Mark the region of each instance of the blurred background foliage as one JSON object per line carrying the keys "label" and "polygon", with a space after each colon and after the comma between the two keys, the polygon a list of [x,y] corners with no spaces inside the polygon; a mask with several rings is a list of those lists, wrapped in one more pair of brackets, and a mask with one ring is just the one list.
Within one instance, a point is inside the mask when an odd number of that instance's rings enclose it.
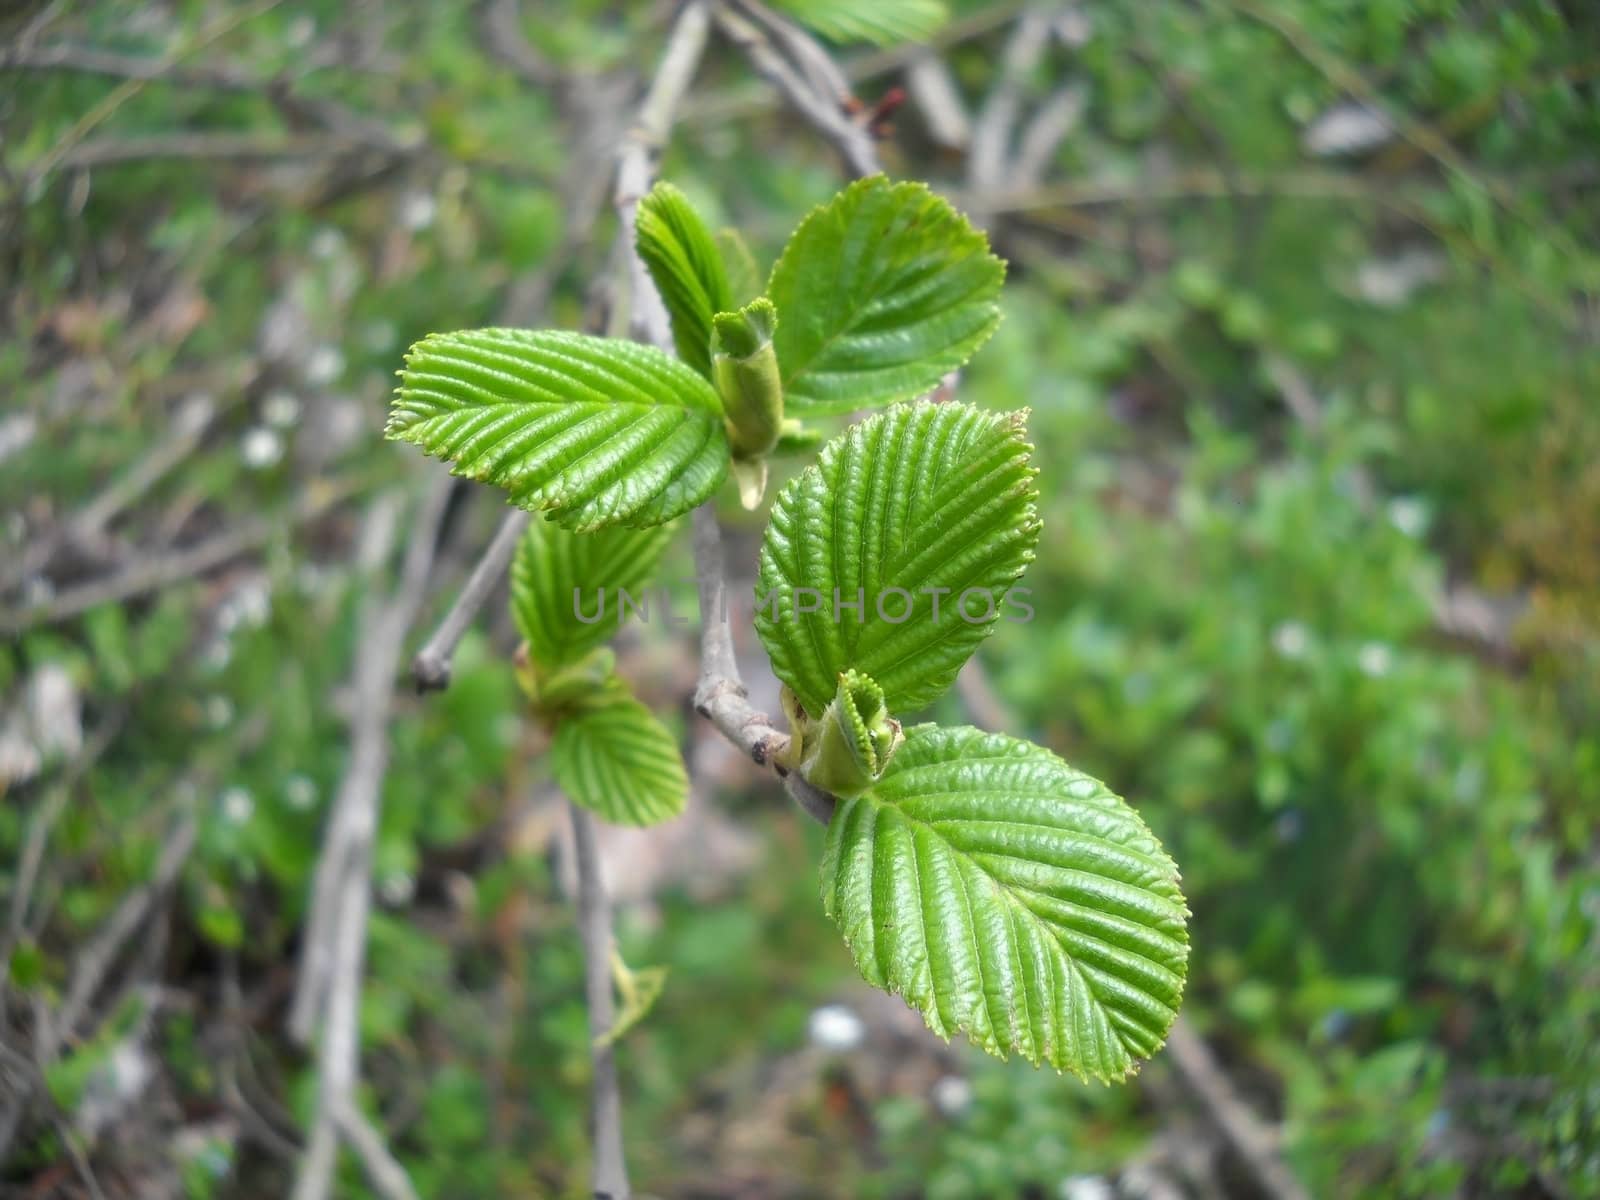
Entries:
{"label": "blurred background foliage", "polygon": [[[1600,1196],[1600,163],[1600,11],[1557,0],[1108,0],[1034,8],[954,2],[923,50],[862,44],[818,14],[866,105],[908,88],[880,150],[893,175],[929,179],[983,221],[1012,268],[1003,330],[962,377],[963,399],[1032,412],[1045,524],[1026,624],[1007,624],[983,652],[989,689],[942,700],[941,719],[1006,720],[1129,796],[1179,859],[1195,917],[1187,1012],[1314,1196]],[[5,1194],[221,1196],[283,1192],[315,1084],[282,1024],[323,816],[344,775],[358,605],[387,557],[376,499],[413,496],[437,468],[378,438],[402,350],[425,332],[495,322],[580,327],[610,269],[609,157],[672,12],[668,4],[81,2],[15,5],[0,16],[0,891],[4,891]],[[628,1143],[637,1187],[669,1196],[1058,1197],[1250,1195],[1250,1184],[1160,1056],[1127,1088],[1088,1086],[944,1045],[856,979],[815,895],[816,832],[684,710],[694,668],[687,633],[658,622],[628,631],[623,665],[684,733],[702,812],[676,836],[611,844],[625,958],[671,968],[659,1007],[622,1045]],[[587,1051],[578,950],[538,740],[519,718],[503,614],[465,642],[448,692],[396,698],[362,1020],[364,1099],[424,1196],[578,1196],[584,1191]],[[838,162],[721,40],[712,43],[662,168],[766,262],[800,214],[839,186]],[[497,498],[463,489],[412,645],[448,601],[500,514]],[[760,521],[732,511],[736,592],[745,593]],[[999,175],[979,169],[998,99],[1016,106]],[[77,973],[102,946],[115,950],[85,1008],[70,1010]],[[106,940],[132,896],[153,905],[132,939]],[[686,549],[669,570],[680,614],[693,614]],[[171,895],[147,890],[181,838]],[[1013,34],[1030,17],[1047,31],[1031,54]],[[351,1161],[340,1194],[366,1194]]]}

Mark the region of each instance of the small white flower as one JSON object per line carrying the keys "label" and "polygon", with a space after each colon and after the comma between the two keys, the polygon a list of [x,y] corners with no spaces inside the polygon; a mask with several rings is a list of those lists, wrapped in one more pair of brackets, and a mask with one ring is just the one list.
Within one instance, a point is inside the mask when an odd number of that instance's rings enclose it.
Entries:
{"label": "small white flower", "polygon": [[224,635],[217,637],[207,644],[201,654],[201,664],[210,673],[219,673],[230,664],[233,649],[231,639]]}
{"label": "small white flower", "polygon": [[437,202],[431,194],[423,191],[412,191],[403,196],[399,205],[398,218],[401,224],[410,231],[417,232],[425,230],[433,224],[437,214]]}
{"label": "small white flower", "polygon": [[275,389],[265,396],[262,403],[262,415],[267,424],[280,428],[292,427],[298,417],[301,409],[301,401],[296,395],[284,389]]}
{"label": "small white flower", "polygon": [[934,1107],[947,1118],[958,1118],[970,1109],[973,1099],[973,1088],[965,1078],[955,1075],[944,1075],[934,1083],[931,1094]]}
{"label": "small white flower", "polygon": [[317,231],[310,240],[309,249],[313,257],[324,260],[330,259],[341,253],[344,247],[344,236],[336,229],[325,227]]}
{"label": "small white flower", "polygon": [[1374,678],[1380,678],[1388,674],[1392,666],[1393,654],[1389,646],[1380,642],[1368,642],[1359,649],[1357,659],[1359,668],[1365,674]]}
{"label": "small white flower", "polygon": [[303,774],[296,773],[287,778],[284,785],[286,801],[291,808],[297,811],[305,811],[313,806],[317,798],[317,787],[313,780]]}
{"label": "small white flower", "polygon": [[314,385],[323,386],[330,384],[341,376],[345,367],[344,356],[337,346],[323,344],[313,349],[307,357],[304,368],[305,378]]}
{"label": "small white flower", "polygon": [[254,801],[249,791],[241,787],[235,786],[225,790],[220,797],[220,808],[226,819],[236,825],[242,825],[249,821],[254,812]]}
{"label": "small white flower", "polygon": [[1395,529],[1409,537],[1418,538],[1425,532],[1428,522],[1428,513],[1426,503],[1414,497],[1397,497],[1388,504],[1387,513],[1390,523]]}
{"label": "small white flower", "polygon": [[211,694],[205,699],[204,708],[206,724],[213,730],[220,730],[229,725],[233,719],[234,707],[226,696],[219,694]]}
{"label": "small white flower", "polygon": [[808,1035],[812,1044],[824,1050],[837,1053],[847,1052],[859,1046],[864,1039],[865,1027],[860,1018],[849,1008],[840,1004],[828,1004],[813,1011],[808,1021]]}
{"label": "small white flower", "polygon": [[310,45],[316,34],[317,28],[315,20],[309,16],[302,15],[295,18],[288,26],[285,39],[287,44],[293,49],[300,49]]}
{"label": "small white flower", "polygon": [[1104,1177],[1096,1175],[1075,1175],[1063,1180],[1058,1191],[1061,1200],[1115,1200],[1115,1190]]}
{"label": "small white flower", "polygon": [[281,460],[284,449],[283,439],[275,430],[262,426],[256,426],[247,431],[241,441],[240,452],[244,463],[249,469],[262,470],[272,467]]}
{"label": "small white flower", "polygon": [[1302,658],[1308,650],[1310,643],[1310,635],[1305,626],[1298,621],[1285,621],[1275,627],[1271,635],[1272,644],[1276,652],[1283,658],[1293,660]]}
{"label": "small white flower", "polygon": [[397,907],[407,904],[415,894],[415,879],[406,872],[385,877],[379,884],[379,894],[385,903]]}
{"label": "small white flower", "polygon": [[1368,106],[1356,103],[1337,104],[1319,116],[1302,134],[1302,144],[1307,153],[1322,158],[1361,153],[1385,144],[1394,136],[1393,125],[1384,113]]}

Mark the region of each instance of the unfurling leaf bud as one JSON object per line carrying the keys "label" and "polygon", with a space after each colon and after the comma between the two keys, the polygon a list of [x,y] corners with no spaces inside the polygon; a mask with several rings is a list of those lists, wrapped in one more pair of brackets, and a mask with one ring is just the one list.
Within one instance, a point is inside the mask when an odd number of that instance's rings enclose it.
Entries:
{"label": "unfurling leaf bud", "polygon": [[[783,399],[781,375],[772,338],[778,320],[775,306],[765,298],[758,298],[738,311],[718,313],[712,319],[711,355],[713,380],[724,407],[726,425],[735,460],[755,461],[765,457],[776,446],[783,424]],[[748,488],[740,488],[747,507],[753,507],[765,485],[754,491],[753,502]]]}
{"label": "unfurling leaf bud", "polygon": [[[839,797],[850,797],[860,794],[879,778],[903,740],[900,723],[888,714],[882,689],[870,677],[852,670],[840,674],[837,693],[819,718],[812,720],[801,714],[794,736],[800,741],[799,772],[808,782]],[[789,705],[792,720],[800,707]]]}

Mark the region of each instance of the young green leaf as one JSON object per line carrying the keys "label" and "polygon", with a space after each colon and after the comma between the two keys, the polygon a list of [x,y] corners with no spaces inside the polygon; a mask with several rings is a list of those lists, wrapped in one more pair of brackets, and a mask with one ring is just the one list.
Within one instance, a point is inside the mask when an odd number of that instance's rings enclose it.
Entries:
{"label": "young green leaf", "polygon": [[671,526],[632,529],[613,527],[578,535],[544,520],[534,519],[518,545],[510,576],[512,616],[539,670],[552,671],[574,663],[615,635],[621,623],[624,592],[637,602],[675,532]]}
{"label": "young green leaf", "polygon": [[678,356],[702,375],[711,377],[709,346],[713,314],[737,308],[720,250],[713,236],[682,192],[668,183],[660,182],[638,204],[635,227],[638,250],[668,310]]}
{"label": "young green leaf", "polygon": [[1162,1045],[1179,1008],[1188,960],[1187,914],[1176,867],[1134,811],[1101,783],[1074,770],[1047,750],[1007,736],[927,725],[914,728],[878,783],[860,796],[842,801],[828,828],[822,871],[824,908],[840,928],[860,971],[871,984],[901,994],[942,1037],[963,1031],[981,1049],[1105,1081],[1124,1078]]}
{"label": "young green leaf", "polygon": [[597,705],[566,715],[556,726],[550,753],[552,771],[559,787],[575,802],[613,823],[638,826],[653,825],[682,813],[687,798],[688,780],[677,744],[670,733],[643,703],[622,694],[613,694]]}
{"label": "young green leaf", "polygon": [[786,484],[775,500],[760,554],[755,625],[777,673],[815,718],[833,698],[841,673],[853,668],[877,681],[893,714],[930,703],[952,683],[961,666],[993,628],[1004,595],[1032,559],[1039,529],[1023,412],[997,415],[961,403],[899,405],[852,427],[825,447],[818,461]]}
{"label": "young green leaf", "polygon": [[783,374],[786,410],[799,417],[882,405],[930,392],[946,373],[963,365],[992,333],[1000,320],[997,300],[1005,274],[1004,263],[989,252],[987,239],[942,198],[920,183],[892,183],[877,175],[854,183],[802,220],[773,269],[767,293],[780,312],[775,342]]}
{"label": "young green leaf", "polygon": [[943,25],[947,17],[946,6],[938,0],[875,0],[871,3],[862,3],[858,0],[775,0],[775,5],[830,40],[837,42],[863,41],[882,46],[900,42],[924,41]]}
{"label": "young green leaf", "polygon": [[568,332],[486,329],[430,336],[411,348],[387,425],[386,436],[416,444],[430,454],[452,461],[454,473],[503,487],[517,506],[547,513],[563,527],[581,531],[617,524],[640,528],[670,521],[709,497],[726,476],[729,453],[720,404],[710,384],[690,368],[650,346]]}

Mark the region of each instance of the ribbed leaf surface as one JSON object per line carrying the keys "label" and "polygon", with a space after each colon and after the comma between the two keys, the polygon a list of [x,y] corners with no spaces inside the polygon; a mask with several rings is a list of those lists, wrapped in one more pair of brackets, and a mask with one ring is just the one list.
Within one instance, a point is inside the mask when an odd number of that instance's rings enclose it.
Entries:
{"label": "ribbed leaf surface", "polygon": [[705,377],[710,378],[709,347],[712,315],[737,308],[718,244],[682,191],[665,182],[657,184],[638,205],[636,220],[637,247],[668,310],[678,357]]}
{"label": "ribbed leaf surface", "polygon": [[680,814],[687,800],[688,781],[678,747],[671,734],[643,704],[629,697],[617,697],[602,706],[583,710],[564,718],[557,726],[551,748],[551,765],[556,782],[572,800],[612,823],[639,826],[652,825]]}
{"label": "ribbed leaf surface", "polygon": [[978,1046],[1002,1058],[1014,1053],[1088,1079],[1121,1080],[1162,1045],[1180,1004],[1187,962],[1187,911],[1174,864],[1134,811],[1102,785],[1033,744],[968,728],[944,729],[929,725],[915,727],[879,782],[855,799],[842,801],[829,826],[822,870],[823,899],[867,981],[903,996],[941,1037],[962,1031]]}
{"label": "ribbed leaf surface", "polygon": [[880,175],[854,183],[803,219],[774,267],[766,293],[777,306],[780,318],[775,341],[784,379],[787,412],[800,417],[882,405],[930,392],[946,373],[962,365],[991,334],[1000,320],[997,300],[1004,278],[1004,264],[989,252],[987,239],[944,200],[920,183],[893,183]]}
{"label": "ribbed leaf surface", "polygon": [[775,500],[759,559],[756,626],[777,673],[814,717],[832,700],[841,673],[853,667],[882,686],[890,712],[898,714],[926,705],[946,690],[979,642],[991,632],[1005,593],[1032,559],[1039,528],[1023,413],[996,414],[958,403],[899,405],[854,426],[825,447],[818,462],[787,483]]}
{"label": "ribbed leaf surface", "polygon": [[453,462],[453,473],[502,486],[517,506],[547,513],[563,527],[583,531],[614,524],[641,527],[667,522],[709,497],[726,475],[729,452],[717,396],[707,381],[688,367],[652,347],[568,332],[487,329],[431,336],[411,347],[386,430],[388,437],[417,444],[428,453]]}
{"label": "ribbed leaf surface", "polygon": [[671,525],[637,529],[613,527],[580,534],[559,528],[546,520],[534,519],[519,544],[511,569],[511,605],[513,617],[535,663],[546,672],[571,664],[615,635],[619,627],[622,592],[628,592],[636,603],[643,600],[643,590],[675,532]]}
{"label": "ribbed leaf surface", "polygon": [[776,0],[775,6],[786,11],[830,40],[837,42],[863,41],[879,45],[925,40],[946,21],[947,9],[939,0],[873,0],[867,4],[859,0]]}

